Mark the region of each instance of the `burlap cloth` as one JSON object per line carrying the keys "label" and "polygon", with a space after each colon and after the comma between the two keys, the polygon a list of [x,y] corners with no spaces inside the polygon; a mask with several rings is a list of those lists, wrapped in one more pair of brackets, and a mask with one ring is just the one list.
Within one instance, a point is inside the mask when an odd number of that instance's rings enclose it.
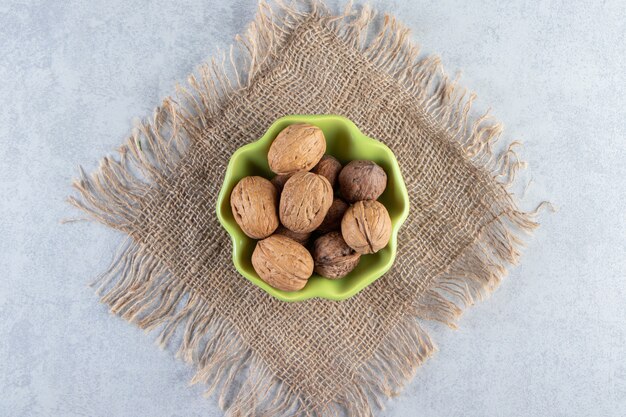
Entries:
{"label": "burlap cloth", "polygon": [[[502,128],[487,117],[468,117],[473,97],[446,77],[436,57],[418,58],[418,48],[408,40],[408,31],[389,16],[377,18],[366,8],[333,15],[317,3],[304,12],[299,8],[262,4],[258,16],[229,52],[201,68],[178,93],[177,99],[166,99],[153,118],[136,128],[128,142],[120,148],[119,158],[105,158],[96,172],[75,182],[79,194],[69,199],[96,219],[128,235],[109,271],[102,276],[100,291],[112,311],[146,329],[159,328],[161,344],[179,343],[179,355],[199,368],[194,381],[209,384],[209,390],[217,390],[220,405],[232,415],[370,415],[386,397],[397,392],[434,349],[431,340],[420,326],[420,320],[437,320],[451,325],[466,305],[495,287],[508,265],[517,259],[521,235],[536,227],[532,214],[519,211],[507,189],[519,164],[512,147],[495,156],[491,149]],[[352,120],[365,134],[385,142],[397,155],[410,196],[411,212],[399,235],[399,250],[395,264],[387,274],[349,300],[338,302],[317,299],[296,303],[279,302],[239,275],[232,265],[230,239],[215,216],[215,204],[229,158],[237,148],[260,137],[275,119],[288,114],[340,114]]]}

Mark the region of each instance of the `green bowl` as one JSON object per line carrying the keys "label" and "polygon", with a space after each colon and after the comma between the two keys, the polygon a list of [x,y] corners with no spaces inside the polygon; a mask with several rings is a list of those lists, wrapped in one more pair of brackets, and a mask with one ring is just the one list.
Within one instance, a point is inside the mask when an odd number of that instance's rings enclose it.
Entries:
{"label": "green bowl", "polygon": [[[232,238],[233,248],[233,261],[238,272],[250,281],[278,299],[286,301],[301,301],[316,297],[334,300],[344,300],[354,295],[387,272],[393,264],[396,255],[398,230],[407,217],[409,210],[409,197],[396,158],[390,149],[384,144],[361,133],[354,123],[343,117],[332,115],[290,115],[282,118],[273,123],[261,139],[237,149],[230,159],[223,184],[218,197],[216,211],[220,222]],[[344,278],[333,280],[314,274],[303,289],[293,292],[283,291],[272,287],[263,281],[254,270],[250,260],[257,241],[246,236],[237,224],[232,214],[230,203],[230,194],[238,181],[247,176],[256,175],[271,179],[274,175],[268,166],[267,155],[270,145],[279,132],[289,125],[296,123],[308,123],[319,127],[324,133],[327,144],[327,153],[337,158],[342,164],[358,159],[374,161],[386,171],[389,184],[379,200],[387,209],[390,215],[392,224],[392,235],[389,243],[386,247],[375,254],[362,256],[358,266]]]}

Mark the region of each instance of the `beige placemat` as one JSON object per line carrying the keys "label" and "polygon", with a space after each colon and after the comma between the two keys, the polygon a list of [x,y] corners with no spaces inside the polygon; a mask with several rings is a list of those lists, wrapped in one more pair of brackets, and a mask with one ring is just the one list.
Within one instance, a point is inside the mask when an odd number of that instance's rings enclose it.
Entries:
{"label": "beige placemat", "polygon": [[[511,146],[497,156],[491,150],[502,128],[487,116],[474,120],[468,115],[474,97],[445,76],[437,57],[418,58],[419,48],[410,41],[408,31],[390,16],[375,17],[368,8],[347,8],[344,14],[334,15],[316,2],[305,11],[303,6],[261,5],[259,14],[229,52],[202,67],[179,92],[177,99],[166,98],[152,119],[135,129],[130,139],[120,148],[119,159],[105,158],[97,171],[75,182],[78,193],[69,200],[99,221],[128,235],[109,271],[102,276],[99,292],[112,311],[146,329],[160,329],[159,342],[179,345],[178,355],[198,368],[194,381],[209,384],[209,391],[216,390],[221,406],[233,415],[371,415],[389,395],[397,393],[434,349],[430,338],[420,327],[421,320],[436,320],[452,325],[465,306],[493,289],[519,254],[522,236],[537,226],[533,214],[519,211],[507,189],[520,165]],[[383,141],[396,153],[410,194],[411,212],[399,235],[399,253],[391,271],[348,301],[311,300],[295,304],[278,301],[237,274],[231,260],[231,242],[215,216],[216,198],[231,154],[239,147],[260,137],[276,118],[289,114],[338,114],[350,118],[365,134]]]}

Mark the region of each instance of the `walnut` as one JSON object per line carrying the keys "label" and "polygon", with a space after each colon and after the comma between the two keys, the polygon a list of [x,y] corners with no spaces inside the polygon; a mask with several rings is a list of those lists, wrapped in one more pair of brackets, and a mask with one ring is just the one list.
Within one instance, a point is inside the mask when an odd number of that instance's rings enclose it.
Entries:
{"label": "walnut", "polygon": [[384,192],[387,182],[387,176],[384,170],[378,165],[372,161],[360,160],[356,160],[350,162],[343,168],[338,177],[341,194],[348,202],[354,202],[364,200],[375,200]]}
{"label": "walnut", "polygon": [[321,224],[331,205],[333,200],[333,191],[327,179],[319,175],[308,172],[299,172],[295,174],[286,182],[281,195],[279,206],[279,214],[281,223],[289,229],[295,232],[301,232],[305,233],[314,231]]}
{"label": "walnut", "polygon": [[285,291],[296,291],[302,289],[306,284],[309,278],[313,274],[314,263],[310,253],[301,245],[292,239],[281,235],[273,235],[258,242],[255,248],[251,259],[253,267],[262,280],[266,282],[273,287]]}
{"label": "walnut", "polygon": [[345,212],[349,206],[343,200],[339,198],[335,198],[326,215],[322,223],[318,228],[319,231],[324,233],[329,232],[335,230],[339,230],[341,226],[341,221]]}
{"label": "walnut", "polygon": [[276,189],[269,180],[258,176],[248,176],[240,180],[232,190],[230,198],[231,209],[235,220],[245,234],[254,239],[262,239],[270,235],[275,231],[279,224],[277,213],[278,198],[278,194]]}
{"label": "walnut", "polygon": [[279,193],[282,192],[285,182],[294,174],[292,173],[288,174],[281,174],[277,175],[272,178],[271,183],[275,186]]}
{"label": "walnut", "polygon": [[391,221],[388,213],[385,207],[380,203],[374,200],[366,200],[357,202],[347,210],[342,220],[341,227],[342,234],[347,244],[357,252],[361,254],[366,254],[375,253],[387,245],[391,236]]}
{"label": "walnut", "polygon": [[331,232],[320,237],[314,242],[313,255],[315,266],[315,272],[324,277],[334,279],[343,277],[352,271],[358,265],[361,255],[348,246],[339,232]]}
{"label": "walnut", "polygon": [[286,174],[301,171],[308,171],[318,163],[326,150],[326,142],[322,130],[315,126],[308,124],[293,124],[282,130],[273,141],[268,152],[268,161],[271,170],[277,174]]}
{"label": "walnut", "polygon": [[292,239],[304,246],[306,246],[311,235],[311,233],[294,232],[287,228],[282,225],[280,225],[274,234],[282,235]]}
{"label": "walnut", "polygon": [[338,175],[342,168],[341,163],[337,159],[332,156],[328,155],[324,155],[318,163],[311,171],[312,172],[325,177],[329,182],[334,189],[336,181]]}

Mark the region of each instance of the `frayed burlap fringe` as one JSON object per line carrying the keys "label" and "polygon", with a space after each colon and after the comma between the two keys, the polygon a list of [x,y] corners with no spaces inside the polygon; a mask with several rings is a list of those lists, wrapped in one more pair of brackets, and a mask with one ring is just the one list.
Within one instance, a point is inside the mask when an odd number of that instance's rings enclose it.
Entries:
{"label": "frayed burlap fringe", "polygon": [[[179,357],[198,368],[192,382],[208,384],[207,394],[217,392],[219,404],[232,416],[352,415],[365,416],[382,407],[385,399],[397,393],[434,349],[431,339],[420,327],[420,320],[435,320],[453,326],[465,307],[492,291],[506,272],[507,266],[517,261],[523,237],[536,227],[535,214],[519,211],[507,189],[523,164],[516,155],[514,143],[498,155],[492,150],[503,129],[486,114],[473,121],[470,112],[475,97],[446,76],[437,57],[419,58],[419,49],[409,41],[408,31],[389,15],[379,19],[367,6],[356,10],[349,5],[341,15],[334,15],[316,1],[308,7],[261,4],[258,15],[230,51],[200,68],[198,74],[190,76],[187,87],[177,87],[177,99],[166,99],[151,120],[139,124],[126,144],[119,149],[119,159],[105,158],[97,171],[90,175],[83,173],[75,185],[79,195],[69,201],[101,222],[129,235],[108,271],[97,281],[102,300],[116,314],[146,330],[159,329],[158,341],[161,346],[177,343]],[[313,20],[363,55],[375,70],[401,84],[407,99],[413,102],[419,114],[452,149],[495,180],[494,216],[481,224],[475,239],[462,248],[446,268],[421,283],[405,315],[372,347],[370,357],[354,371],[358,378],[335,392],[333,397],[305,392],[287,384],[240,335],[237,327],[223,317],[197,287],[174,276],[155,252],[139,242],[135,222],[145,216],[146,198],[155,190],[167,193],[171,178],[191,147],[215,139],[207,133],[228,107],[231,96],[253,88],[255,80],[272,68],[297,27]],[[225,167],[231,153],[230,148],[216,146],[216,153],[206,156],[218,167]],[[408,175],[406,181],[409,194],[415,193],[418,179]],[[410,252],[414,239],[407,234],[402,242]],[[409,275],[410,271],[400,263],[400,274]]]}

